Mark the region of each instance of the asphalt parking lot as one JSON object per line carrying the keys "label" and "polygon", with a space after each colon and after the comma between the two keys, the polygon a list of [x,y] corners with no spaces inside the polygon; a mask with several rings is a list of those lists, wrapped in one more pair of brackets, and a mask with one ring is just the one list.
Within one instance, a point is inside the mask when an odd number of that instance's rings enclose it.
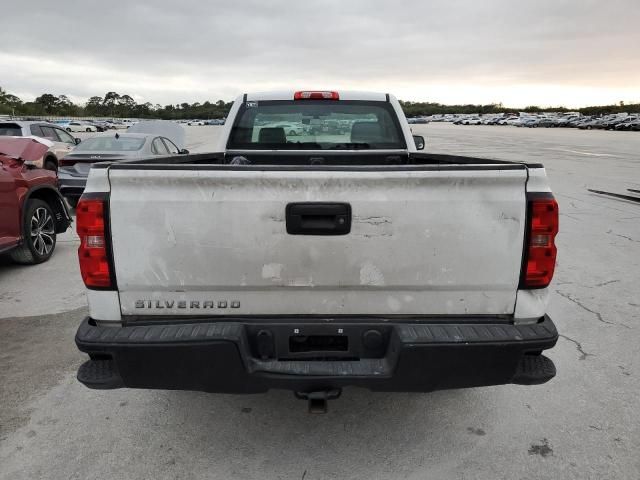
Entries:
{"label": "asphalt parking lot", "polygon": [[[75,371],[85,358],[74,346],[75,329],[87,311],[75,252],[78,243],[72,230],[59,237],[57,249],[49,263],[31,267],[15,266],[0,260],[0,479],[67,478],[81,479],[180,478],[287,478],[298,479],[353,478],[640,479],[640,235],[640,204],[589,194],[588,188],[624,193],[627,188],[640,188],[640,133],[457,125],[435,123],[413,126],[414,132],[425,135],[429,151],[544,162],[561,211],[558,262],[549,312],[561,334],[557,347],[548,352],[558,368],[558,376],[548,384],[534,387],[504,386],[423,394],[384,394],[349,388],[330,407],[328,415],[307,415],[306,406],[289,392],[274,391],[254,396],[216,395],[187,392],[120,390],[89,391],[75,380]],[[187,127],[188,148],[195,153],[212,149],[220,127]]]}

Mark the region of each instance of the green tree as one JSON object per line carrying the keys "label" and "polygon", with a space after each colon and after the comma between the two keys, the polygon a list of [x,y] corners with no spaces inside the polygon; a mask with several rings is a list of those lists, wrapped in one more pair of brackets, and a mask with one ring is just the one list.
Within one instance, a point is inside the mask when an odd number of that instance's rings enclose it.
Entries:
{"label": "green tree", "polygon": [[8,94],[4,96],[3,103],[7,105],[13,106],[15,107],[20,105],[24,102],[18,97],[12,94]]}
{"label": "green tree", "polygon": [[99,96],[93,96],[88,99],[85,105],[85,114],[97,116],[103,113],[103,98]]}
{"label": "green tree", "polygon": [[136,107],[136,103],[134,99],[130,96],[125,94],[118,98],[116,102],[117,104],[117,111],[120,116],[124,117],[128,117],[133,116]]}
{"label": "green tree", "polygon": [[14,114],[22,108],[23,104],[22,100],[18,97],[5,91],[1,86],[0,88],[0,113],[5,114]]}
{"label": "green tree", "polygon": [[107,92],[103,99],[102,104],[105,108],[105,112],[108,112],[113,117],[115,113],[115,108],[120,97],[120,95],[116,92]]}
{"label": "green tree", "polygon": [[40,107],[43,112],[48,114],[52,114],[56,113],[58,108],[60,104],[59,98],[52,94],[46,93],[36,98],[34,102],[36,105]]}

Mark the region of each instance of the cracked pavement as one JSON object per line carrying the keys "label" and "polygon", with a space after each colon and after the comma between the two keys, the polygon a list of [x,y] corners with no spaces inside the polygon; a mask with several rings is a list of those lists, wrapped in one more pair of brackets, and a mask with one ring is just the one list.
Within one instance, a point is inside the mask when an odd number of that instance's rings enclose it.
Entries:
{"label": "cracked pavement", "polygon": [[[612,325],[615,325],[615,323],[604,320],[600,313],[589,308],[579,301],[571,296],[570,294],[564,293],[557,289],[554,291],[559,295],[565,298],[579,306],[584,310],[596,316],[596,317],[600,322]],[[603,282],[601,285],[612,283],[613,282]],[[626,327],[629,328],[631,327]]]}
{"label": "cracked pavement", "polygon": [[[309,416],[305,405],[287,391],[245,396],[163,391],[91,391],[76,382],[74,373],[85,357],[74,348],[73,335],[87,309],[76,258],[77,239],[71,230],[62,236],[52,261],[32,268],[0,263],[0,479],[75,478],[79,479],[302,478],[306,480],[331,478],[598,479],[640,479],[640,229],[640,205],[587,192],[587,188],[618,192],[640,187],[640,133],[432,124],[413,126],[414,132],[425,136],[428,151],[543,162],[561,210],[558,263],[549,311],[562,337],[548,355],[557,365],[558,376],[548,384],[530,387],[503,386],[425,394],[374,394],[358,389],[346,389],[341,398],[331,402],[327,416]],[[214,143],[219,127],[187,127],[188,149],[206,152]]]}

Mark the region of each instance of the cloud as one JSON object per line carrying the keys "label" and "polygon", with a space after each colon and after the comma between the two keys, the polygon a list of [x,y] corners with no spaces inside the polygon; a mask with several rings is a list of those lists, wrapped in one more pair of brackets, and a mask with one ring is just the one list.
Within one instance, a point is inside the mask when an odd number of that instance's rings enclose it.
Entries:
{"label": "cloud", "polygon": [[140,1],[114,4],[93,1],[67,2],[64,7],[46,0],[31,0],[28,10],[18,2],[3,8],[3,27],[0,31],[0,86],[28,99],[47,91],[80,99],[113,90],[156,103],[229,99],[246,91],[280,88],[341,88],[390,91],[405,99],[457,103],[502,102],[512,104],[585,104],[640,100],[640,59],[636,52],[640,41],[640,5],[637,0],[597,1],[592,0],[517,2],[509,0],[449,0],[402,2],[369,1],[265,2]]}

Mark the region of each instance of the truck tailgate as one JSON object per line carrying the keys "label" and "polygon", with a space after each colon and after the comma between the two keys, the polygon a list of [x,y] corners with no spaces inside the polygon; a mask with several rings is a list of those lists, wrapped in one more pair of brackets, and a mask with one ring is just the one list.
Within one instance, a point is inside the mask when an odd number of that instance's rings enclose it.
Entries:
{"label": "truck tailgate", "polygon": [[[110,224],[115,271],[122,312],[124,316],[305,315],[503,315],[513,314],[521,267],[526,213],[525,186],[528,171],[521,165],[475,167],[371,169],[227,169],[202,167],[163,169],[159,166],[135,168],[110,167]],[[286,208],[289,203],[320,202],[349,204],[351,211],[350,233],[340,235],[296,235],[286,232]]]}

